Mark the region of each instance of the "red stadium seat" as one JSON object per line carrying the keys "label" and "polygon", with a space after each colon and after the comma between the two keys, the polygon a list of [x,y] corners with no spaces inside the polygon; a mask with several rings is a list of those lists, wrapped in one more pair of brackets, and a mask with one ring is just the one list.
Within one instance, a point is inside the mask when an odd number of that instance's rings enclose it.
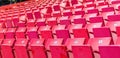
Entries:
{"label": "red stadium seat", "polygon": [[[5,39],[1,45],[1,52],[2,58],[14,58],[13,49],[14,41],[16,40],[12,39]],[[0,43],[2,42],[1,40]]]}
{"label": "red stadium seat", "polygon": [[[112,37],[111,33],[110,28],[104,27],[100,27],[102,28],[93,28],[93,33],[94,37]],[[104,35],[103,33],[104,31]]]}
{"label": "red stadium seat", "polygon": [[93,51],[98,52],[99,52],[99,46],[103,45],[101,46],[105,45],[109,45],[113,44],[113,41],[111,37],[102,37],[98,38],[94,38],[90,39],[89,40],[87,44],[92,46]]}
{"label": "red stadium seat", "polygon": [[53,38],[53,36],[52,31],[50,26],[41,26],[38,31],[39,32],[40,32],[41,39],[42,38],[46,39]]}
{"label": "red stadium seat", "polygon": [[17,28],[15,35],[16,35],[16,39],[20,39],[18,38],[22,39],[20,38],[26,38],[26,28],[24,27],[21,27]]}
{"label": "red stadium seat", "polygon": [[17,39],[15,43],[14,48],[16,50],[14,50],[16,58],[29,58],[27,49],[28,41],[27,39]]}
{"label": "red stadium seat", "polygon": [[66,46],[68,51],[72,51],[72,46],[77,46],[84,45],[85,42],[85,38],[70,38],[69,40],[68,38],[64,45]]}
{"label": "red stadium seat", "polygon": [[34,39],[30,41],[30,45],[33,56],[31,57],[36,58],[42,57],[43,58],[47,58],[47,56],[43,43],[44,45],[44,39]]}
{"label": "red stadium seat", "polygon": [[86,58],[94,58],[91,46],[87,45],[72,45],[72,51],[74,58],[81,58],[79,57]]}
{"label": "red stadium seat", "polygon": [[38,35],[37,29],[39,28],[35,27],[28,27],[27,30],[27,35],[29,39],[38,39],[39,38]]}

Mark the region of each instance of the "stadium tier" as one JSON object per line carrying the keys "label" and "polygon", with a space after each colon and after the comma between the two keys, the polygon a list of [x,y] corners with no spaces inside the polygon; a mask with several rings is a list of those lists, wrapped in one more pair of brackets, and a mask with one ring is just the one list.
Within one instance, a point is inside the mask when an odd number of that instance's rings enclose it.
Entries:
{"label": "stadium tier", "polygon": [[120,0],[30,0],[26,1],[13,4],[2,6],[0,8],[0,58],[120,58]]}

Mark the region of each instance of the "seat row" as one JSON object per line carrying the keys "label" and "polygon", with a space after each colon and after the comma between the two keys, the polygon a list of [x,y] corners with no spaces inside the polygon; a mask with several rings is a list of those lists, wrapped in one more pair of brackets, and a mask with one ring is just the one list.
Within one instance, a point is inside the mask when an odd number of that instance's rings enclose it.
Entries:
{"label": "seat row", "polygon": [[[120,57],[119,52],[120,54],[120,45],[119,47],[120,42],[119,37],[115,43],[114,43],[112,38],[110,37],[102,37],[100,38],[93,38],[89,39],[88,43],[86,45],[85,42],[85,38],[76,38],[70,39],[72,38],[66,39],[68,40],[64,43],[63,39],[61,38],[54,39],[50,39],[50,38],[46,40],[44,39],[32,39],[30,40],[26,39],[22,38],[24,39],[20,39],[14,40],[16,39],[6,39],[2,40],[1,38],[0,42],[1,50],[1,54],[2,58],[15,58],[13,57],[18,58],[40,58],[38,57],[46,58],[50,58],[46,55],[51,55],[52,58],[70,58],[68,57],[72,58],[71,57],[72,54],[74,58],[81,58],[79,57],[86,58],[92,58],[97,57],[94,55],[99,54],[100,54],[100,57],[103,58],[112,58],[114,57],[118,58]],[[94,54],[95,52],[96,54]]]}

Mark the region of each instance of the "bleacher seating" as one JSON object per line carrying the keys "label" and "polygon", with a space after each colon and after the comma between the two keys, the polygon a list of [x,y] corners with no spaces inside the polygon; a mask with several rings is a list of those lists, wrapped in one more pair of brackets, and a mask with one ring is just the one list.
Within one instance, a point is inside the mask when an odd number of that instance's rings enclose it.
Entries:
{"label": "bleacher seating", "polygon": [[120,8],[120,0],[33,0],[31,1],[26,1],[14,4],[3,6],[0,7],[0,58],[120,58]]}

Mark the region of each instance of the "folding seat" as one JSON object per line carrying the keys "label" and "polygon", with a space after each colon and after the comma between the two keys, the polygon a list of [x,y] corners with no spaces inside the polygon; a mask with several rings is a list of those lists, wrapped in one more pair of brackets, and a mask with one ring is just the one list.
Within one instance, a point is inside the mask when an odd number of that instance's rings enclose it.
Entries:
{"label": "folding seat", "polygon": [[44,18],[48,18],[52,17],[52,14],[51,13],[47,13],[43,15]]}
{"label": "folding seat", "polygon": [[63,10],[62,14],[63,12],[63,16],[72,16],[73,15],[71,10]]}
{"label": "folding seat", "polygon": [[120,26],[116,27],[116,33],[119,38],[120,34],[120,27],[118,27]]}
{"label": "folding seat", "polygon": [[53,26],[52,29],[52,33],[55,34],[57,29],[66,29],[66,26],[64,25],[55,25],[57,26]]}
{"label": "folding seat", "polygon": [[31,57],[35,58],[39,58],[39,57],[43,58],[47,58],[46,52],[43,44],[44,44],[44,39],[33,39],[30,41],[30,45],[32,53],[33,56]]}
{"label": "folding seat", "polygon": [[6,27],[9,28],[14,27],[13,23],[12,18],[6,18],[5,23]]}
{"label": "folding seat", "polygon": [[113,7],[104,7],[106,8],[102,8],[102,12],[101,14],[105,20],[106,18],[107,20],[107,16],[112,15],[114,15],[115,12]]}
{"label": "folding seat", "polygon": [[[93,33],[94,37],[112,37],[110,28],[106,27],[102,27],[100,28],[93,28]],[[104,35],[103,33],[104,31]]]}
{"label": "folding seat", "polygon": [[38,39],[39,38],[37,29],[39,28],[36,27],[28,27],[27,30],[27,35],[29,39]]}
{"label": "folding seat", "polygon": [[91,46],[87,45],[72,45],[72,49],[73,57],[76,58],[94,58],[94,57]]}
{"label": "folding seat", "polygon": [[86,13],[95,13],[99,14],[99,10],[97,9],[91,9],[86,11],[88,12]]}
{"label": "folding seat", "polygon": [[93,17],[89,18],[91,24],[92,23],[102,23],[102,26],[104,26],[105,22],[104,24],[104,20],[103,17],[97,16],[98,17]]}
{"label": "folding seat", "polygon": [[88,29],[89,32],[92,33],[93,33],[93,28],[98,28],[102,27],[102,22],[98,22],[100,23],[94,23],[86,24],[85,28]]}
{"label": "folding seat", "polygon": [[41,26],[45,26],[46,24],[46,19],[44,18],[40,18],[42,19],[37,19],[36,22],[36,26],[40,27]]}
{"label": "folding seat", "polygon": [[58,19],[59,22],[57,22],[61,24],[59,25],[66,25],[67,26],[71,24],[71,21],[68,16],[64,16],[66,17],[62,17],[58,18]]}
{"label": "folding seat", "polygon": [[111,4],[112,7],[114,7],[114,9],[120,9],[118,7],[120,6],[119,2],[120,4],[120,1],[112,1]]}
{"label": "folding seat", "polygon": [[108,2],[101,2],[100,4],[99,2],[97,9],[99,9],[99,11],[102,11],[102,8],[108,7],[109,6]]}
{"label": "folding seat", "polygon": [[55,32],[57,38],[63,38],[64,40],[65,42],[67,38],[70,38],[69,30],[67,29],[63,29],[63,27],[62,26],[58,26],[56,30],[55,29],[56,34]]}
{"label": "folding seat", "polygon": [[58,4],[54,4],[53,7],[54,11],[60,11],[61,9],[60,10],[60,5]]}
{"label": "folding seat", "polygon": [[68,29],[70,33],[73,33],[73,29],[81,29],[83,25],[81,24],[72,24],[74,25],[70,25],[66,28]]}
{"label": "folding seat", "polygon": [[14,46],[15,58],[29,58],[27,47],[28,45],[28,39],[17,39]]}
{"label": "folding seat", "polygon": [[42,17],[40,12],[41,11],[37,10],[33,12],[35,17],[35,19],[40,19]]}
{"label": "folding seat", "polygon": [[12,38],[15,39],[15,36],[16,28],[8,28],[5,33],[5,38],[8,39]]}
{"label": "folding seat", "polygon": [[71,0],[71,4],[74,5],[74,4],[78,4],[78,1],[76,0]]}
{"label": "folding seat", "polygon": [[5,39],[4,33],[5,33],[7,29],[5,28],[0,28],[0,39]]}
{"label": "folding seat", "polygon": [[4,39],[3,43],[1,45],[1,52],[2,58],[14,58],[13,48],[14,42],[16,40],[12,39]]}
{"label": "folding seat", "polygon": [[17,25],[19,27],[25,27],[26,21],[26,17],[27,16],[23,15],[19,17],[19,21]]}
{"label": "folding seat", "polygon": [[17,25],[19,21],[19,17],[17,16],[13,16],[13,19],[12,17],[14,27],[17,27]]}
{"label": "folding seat", "polygon": [[52,14],[53,17],[61,17],[62,15],[60,11],[54,11]]}
{"label": "folding seat", "polygon": [[57,22],[57,18],[55,17],[51,17],[53,18],[47,18],[47,25],[49,26],[53,26],[59,24]]}
{"label": "folding seat", "polygon": [[34,19],[32,12],[33,11],[28,11],[27,13],[26,11],[27,18],[30,19]]}
{"label": "folding seat", "polygon": [[83,17],[85,15],[85,11],[81,10],[74,10],[74,15],[81,15]]}
{"label": "folding seat", "polygon": [[26,22],[22,21],[19,21],[17,25],[19,27],[25,27],[26,25],[25,26]]}
{"label": "folding seat", "polygon": [[91,13],[89,14],[85,14],[83,18],[86,18],[86,21],[89,21],[89,18],[94,17],[95,17],[99,14],[95,13]]}
{"label": "folding seat", "polygon": [[66,46],[65,46],[61,44],[60,45],[60,40],[59,42],[56,40],[54,40],[50,46],[50,49],[52,58],[69,58],[67,52]]}
{"label": "folding seat", "polygon": [[96,5],[94,4],[90,4],[86,5],[87,6],[83,9],[86,13],[87,11],[88,10],[95,9]]}
{"label": "folding seat", "polygon": [[111,31],[116,32],[116,27],[119,26],[120,26],[120,21],[109,21],[111,22],[107,22],[106,26],[110,28]]}
{"label": "folding seat", "polygon": [[50,50],[50,46],[53,45],[62,45],[63,41],[63,39],[61,38],[54,39],[56,38],[52,39],[48,38],[50,39],[46,40],[45,45],[46,50]]}
{"label": "folding seat", "polygon": [[16,39],[26,38],[26,28],[24,27],[18,27],[15,34],[16,35]]}
{"label": "folding seat", "polygon": [[87,29],[81,28],[82,29],[77,28],[79,29],[75,29],[71,30],[73,31],[74,38],[85,38],[85,42],[86,44],[89,38],[89,34]]}
{"label": "folding seat", "polygon": [[98,38],[93,38],[89,39],[88,43],[87,44],[91,46],[94,52],[99,52],[99,46],[109,45],[114,44],[112,38],[110,37],[100,37]]}
{"label": "folding seat", "polygon": [[118,14],[116,15],[109,15],[108,17],[108,21],[120,21],[119,17],[120,19],[120,15]]}
{"label": "folding seat", "polygon": [[47,13],[52,13],[53,12],[52,7],[49,6],[45,8],[47,8]]}
{"label": "folding seat", "polygon": [[83,26],[84,28],[85,26],[87,23],[87,22],[85,18],[73,17],[73,23],[76,24],[82,24]]}
{"label": "folding seat", "polygon": [[35,20],[31,19],[32,20],[27,20],[26,25],[28,27],[34,27],[35,25]]}
{"label": "folding seat", "polygon": [[4,22],[0,22],[0,28],[5,28],[6,27]]}
{"label": "folding seat", "polygon": [[79,8],[83,9],[85,7],[81,4],[77,4],[73,5],[74,7],[75,8]]}
{"label": "folding seat", "polygon": [[38,31],[40,34],[41,38],[47,39],[52,38],[53,38],[53,36],[52,31],[50,26],[41,26]]}
{"label": "folding seat", "polygon": [[[118,45],[107,45],[103,46],[99,46],[99,49],[101,58],[120,58],[120,54],[119,56],[120,52],[120,46]],[[109,56],[108,57],[108,55],[109,55]]]}
{"label": "folding seat", "polygon": [[68,38],[64,45],[66,46],[68,51],[72,51],[72,46],[77,46],[84,45],[85,42],[85,38],[70,38],[69,40]]}

